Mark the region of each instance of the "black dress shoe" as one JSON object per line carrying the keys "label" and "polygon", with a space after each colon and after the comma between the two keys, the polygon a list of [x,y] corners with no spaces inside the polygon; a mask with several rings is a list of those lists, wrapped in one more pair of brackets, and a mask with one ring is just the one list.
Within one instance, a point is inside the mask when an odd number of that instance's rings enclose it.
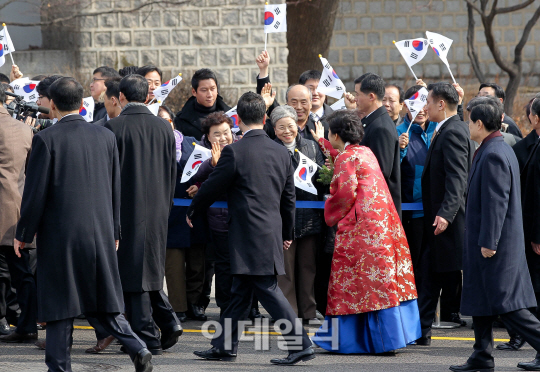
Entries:
{"label": "black dress shoe", "polygon": [[163,350],[169,349],[177,343],[180,336],[182,335],[183,331],[182,327],[179,324],[175,326],[169,331],[167,332],[162,332],[161,337],[161,346]]}
{"label": "black dress shoe", "polygon": [[450,370],[456,372],[494,372],[494,367],[480,367],[472,365],[468,363],[461,365],[454,365],[449,367]]}
{"label": "black dress shoe", "polygon": [[14,331],[8,335],[0,336],[0,341],[8,343],[34,343],[37,341],[38,337],[37,333],[25,334],[20,334]]}
{"label": "black dress shoe", "polygon": [[3,319],[0,319],[0,335],[7,335],[11,333],[9,324],[5,318],[1,318]]}
{"label": "black dress shoe", "polygon": [[226,361],[235,361],[237,356],[237,354],[232,352],[222,351],[216,348],[211,348],[211,349],[204,351],[194,351],[194,355],[195,355],[201,358],[209,360]]}
{"label": "black dress shoe", "polygon": [[176,315],[179,320],[179,321],[183,323],[187,321],[187,317],[185,312],[176,312]]}
{"label": "black dress shoe", "polygon": [[540,371],[540,358],[536,357],[533,361],[529,362],[522,362],[518,363],[517,367],[528,371]]}
{"label": "black dress shoe", "polygon": [[[152,355],[162,355],[163,353],[163,349],[160,347],[156,347],[158,348],[151,348],[145,349],[143,350],[148,350],[151,354]],[[126,348],[123,345],[119,350],[127,354],[128,353]]]}
{"label": "black dress shoe", "polygon": [[203,307],[202,306],[189,304],[188,306],[188,310],[186,314],[188,318],[190,318],[194,320],[205,321],[207,320],[207,316],[205,315],[205,311]]}
{"label": "black dress shoe", "polygon": [[252,309],[251,307],[249,314],[248,313],[248,318],[253,321],[258,318],[262,319],[266,317],[265,316],[261,314],[258,307],[253,307]]}
{"label": "black dress shoe", "polygon": [[448,322],[450,322],[460,324],[460,326],[465,326],[468,324],[463,320],[462,320],[459,313],[452,313],[447,317],[441,317],[441,321]]}
{"label": "black dress shoe", "polygon": [[271,359],[270,362],[277,365],[293,365],[301,361],[307,361],[311,360],[315,358],[315,354],[313,349],[311,346],[301,351],[295,353],[291,353],[285,358],[281,359],[275,358],[277,359]]}
{"label": "black dress shoe", "polygon": [[430,346],[431,344],[431,337],[422,337],[418,339],[415,344],[421,346]]}
{"label": "black dress shoe", "polygon": [[496,348],[498,350],[505,350],[516,351],[520,349],[525,343],[525,341],[520,335],[510,336],[510,341],[503,344],[498,345]]}
{"label": "black dress shoe", "polygon": [[153,366],[151,362],[152,357],[152,353],[147,349],[143,347],[136,355],[133,362],[135,367],[135,371],[138,372],[150,372],[153,370]]}

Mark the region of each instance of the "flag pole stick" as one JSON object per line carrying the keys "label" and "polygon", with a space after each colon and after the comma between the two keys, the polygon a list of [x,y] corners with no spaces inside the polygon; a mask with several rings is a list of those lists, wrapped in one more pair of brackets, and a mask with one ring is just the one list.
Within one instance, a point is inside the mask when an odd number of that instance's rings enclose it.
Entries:
{"label": "flag pole stick", "polygon": [[411,66],[407,64],[411,72],[415,79],[416,80],[418,80],[418,78],[415,74]]}
{"label": "flag pole stick", "polygon": [[265,33],[265,45],[264,49],[266,52],[267,48],[267,43],[268,33]]}
{"label": "flag pole stick", "polygon": [[147,105],[147,106],[151,104],[152,104],[152,103],[156,98],[155,96]]}
{"label": "flag pole stick", "polygon": [[412,125],[413,121],[410,122],[412,123],[410,123],[408,128],[406,132],[407,136]]}
{"label": "flag pole stick", "polygon": [[448,64],[447,67],[454,83],[456,83],[456,81]]}

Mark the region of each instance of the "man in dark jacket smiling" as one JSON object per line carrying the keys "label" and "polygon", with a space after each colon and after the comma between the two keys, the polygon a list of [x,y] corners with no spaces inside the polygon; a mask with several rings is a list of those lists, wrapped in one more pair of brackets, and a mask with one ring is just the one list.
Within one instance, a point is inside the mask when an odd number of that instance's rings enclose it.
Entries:
{"label": "man in dark jacket smiling", "polygon": [[207,68],[196,71],[191,80],[192,90],[192,97],[187,101],[182,109],[176,116],[174,120],[175,128],[179,130],[184,136],[190,136],[194,137],[198,140],[202,139],[203,132],[201,126],[201,120],[211,113],[218,111],[222,111],[227,112],[230,108],[219,94],[219,84],[215,73]]}

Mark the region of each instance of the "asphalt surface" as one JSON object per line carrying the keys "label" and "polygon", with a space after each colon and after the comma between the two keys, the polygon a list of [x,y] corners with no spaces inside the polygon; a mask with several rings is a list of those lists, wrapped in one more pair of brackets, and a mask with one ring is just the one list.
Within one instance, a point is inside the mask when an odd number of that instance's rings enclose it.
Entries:
{"label": "asphalt surface", "polygon": [[[417,346],[409,346],[399,351],[396,356],[348,355],[333,354],[316,347],[316,359],[290,368],[306,371],[357,371],[382,372],[397,371],[401,372],[436,371],[447,371],[450,365],[464,363],[472,351],[474,332],[468,327],[462,327],[458,329],[444,330],[434,330],[434,339],[431,347]],[[266,371],[283,370],[289,367],[280,367],[269,364],[269,359],[286,355],[278,347],[278,335],[268,335],[270,349],[266,351],[256,351],[254,341],[241,341],[236,362],[213,362],[200,359],[193,355],[193,350],[205,350],[210,347],[209,340],[202,335],[201,330],[202,322],[189,321],[183,324],[185,331],[176,345],[162,355],[153,357],[154,371],[167,372],[187,371],[191,372],[202,371],[252,371],[261,370]],[[72,366],[74,372],[107,371],[134,371],[133,367],[128,356],[120,351],[120,346],[113,342],[107,350],[98,355],[85,354],[85,350],[95,344],[95,336],[85,320],[75,320],[76,328],[73,335]],[[30,372],[47,370],[44,360],[44,351],[40,351],[32,344],[0,344],[0,372]],[[527,345],[519,351],[494,351],[496,371],[522,371],[516,367],[518,362],[532,360],[536,352]],[[213,301],[207,312],[210,320],[217,320],[219,312]],[[495,339],[507,339],[508,335],[503,328],[495,328]],[[44,339],[46,331],[39,331],[39,337]],[[313,327],[309,329],[312,333],[317,329]]]}

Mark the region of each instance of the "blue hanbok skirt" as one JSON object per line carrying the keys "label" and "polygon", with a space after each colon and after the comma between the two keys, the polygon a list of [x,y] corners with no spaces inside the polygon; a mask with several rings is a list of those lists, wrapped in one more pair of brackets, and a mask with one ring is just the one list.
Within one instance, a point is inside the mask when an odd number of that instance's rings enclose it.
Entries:
{"label": "blue hanbok skirt", "polygon": [[324,323],[312,339],[315,344],[328,351],[345,354],[373,354],[382,353],[403,348],[421,337],[420,317],[416,299],[400,303],[400,306],[366,313],[346,315],[326,316]]}

